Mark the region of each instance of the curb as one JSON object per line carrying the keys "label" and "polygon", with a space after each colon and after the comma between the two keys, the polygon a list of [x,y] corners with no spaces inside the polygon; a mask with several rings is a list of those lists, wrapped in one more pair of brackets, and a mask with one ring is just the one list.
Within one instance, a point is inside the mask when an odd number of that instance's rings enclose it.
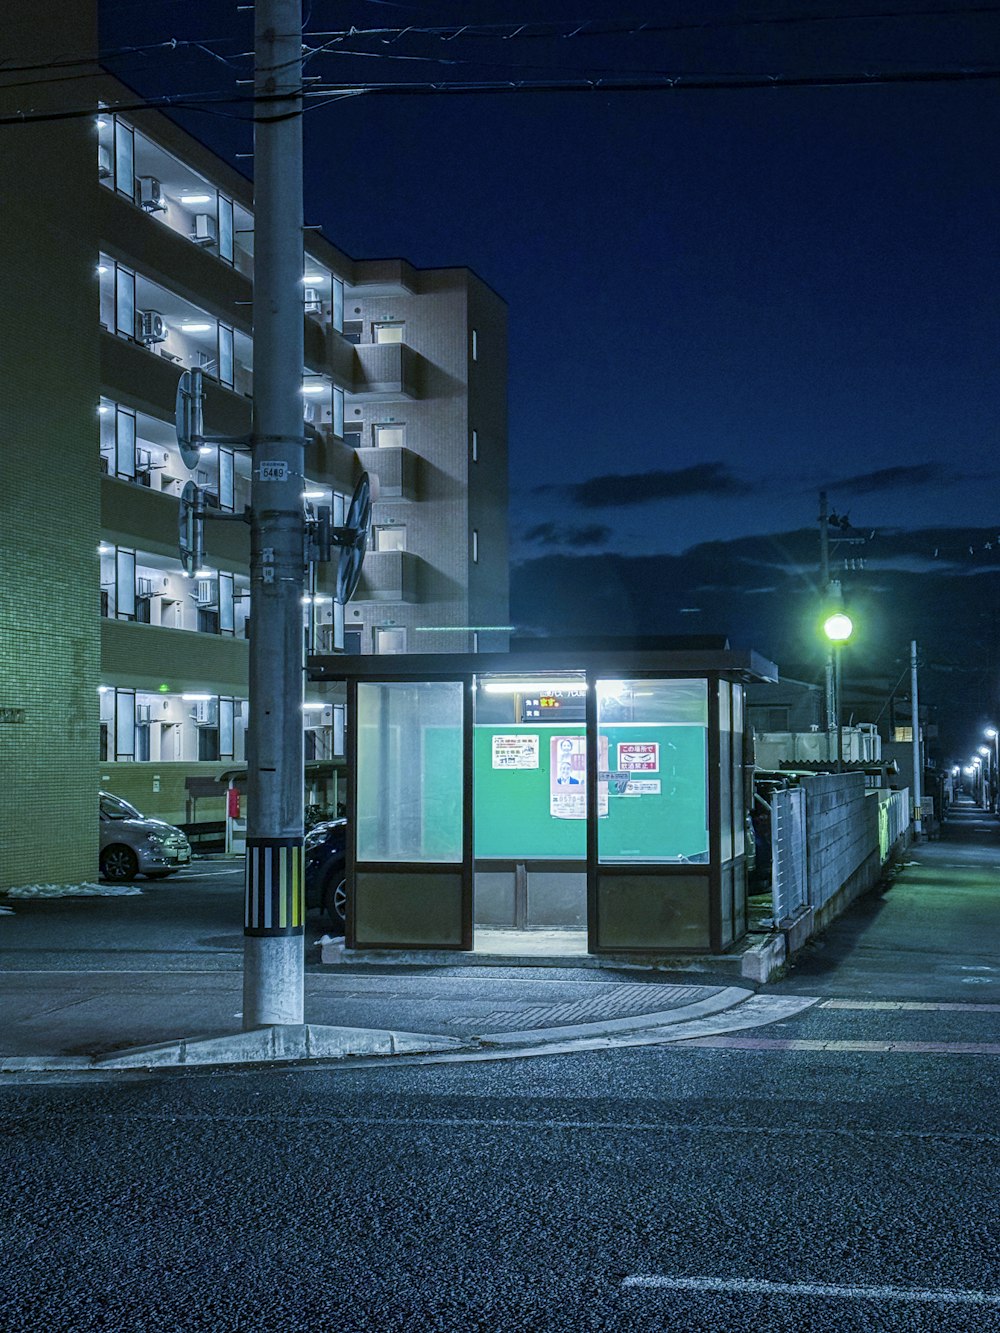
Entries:
{"label": "curb", "polygon": [[572,1049],[594,1043],[628,1043],[632,1034],[671,1033],[664,1040],[679,1040],[687,1024],[700,1024],[737,1006],[745,1006],[757,996],[744,987],[727,987],[712,995],[676,1009],[589,1023],[459,1037],[443,1037],[430,1034],[309,1024],[270,1026],[194,1040],[180,1039],[98,1055],[5,1057],[0,1060],[0,1075],[39,1072],[84,1072],[149,1071],[155,1069],[290,1063],[392,1056],[465,1058],[489,1048],[511,1054],[549,1048]]}
{"label": "curb", "polygon": [[149,1070],[158,1068],[293,1062],[354,1057],[429,1054],[455,1050],[469,1044],[461,1039],[377,1029],[361,1029],[305,1024],[272,1026],[196,1040],[178,1040],[96,1056],[46,1056],[8,1057],[0,1060],[0,1073],[84,1071]]}

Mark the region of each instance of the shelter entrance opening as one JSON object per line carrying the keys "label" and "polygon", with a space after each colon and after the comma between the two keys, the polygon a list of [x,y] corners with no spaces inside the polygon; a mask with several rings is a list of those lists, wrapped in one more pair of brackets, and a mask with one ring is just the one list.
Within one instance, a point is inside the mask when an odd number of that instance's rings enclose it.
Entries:
{"label": "shelter entrance opening", "polygon": [[584,954],[588,951],[587,920],[587,682],[583,672],[554,675],[479,676],[475,688],[473,801],[474,809],[474,946],[477,951],[495,953]]}

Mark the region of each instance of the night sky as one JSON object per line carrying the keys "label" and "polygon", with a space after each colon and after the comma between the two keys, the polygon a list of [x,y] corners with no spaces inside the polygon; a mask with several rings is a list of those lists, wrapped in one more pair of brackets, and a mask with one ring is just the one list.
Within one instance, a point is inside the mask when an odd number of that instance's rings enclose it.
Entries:
{"label": "night sky", "polygon": [[[996,707],[1000,508],[996,502],[1000,255],[998,80],[851,86],[354,96],[333,98],[306,115],[306,218],[354,257],[403,255],[418,266],[469,264],[509,302],[512,620],[528,633],[605,627],[612,633],[722,632],[773,657],[792,674],[816,672],[817,490],[869,540],[837,552],[866,564],[843,575],[860,630],[850,651],[857,671],[894,676],[915,635],[924,647],[928,697],[941,705],[947,744],[970,745],[980,719]],[[370,27],[395,30],[341,41],[308,65],[326,83],[629,80],[683,75],[711,82],[768,74],[793,79],[1000,69],[1000,9],[899,4],[899,17],[862,17],[880,6],[776,4],[760,10],[710,3],[405,3],[316,0],[307,10],[306,33]],[[117,57],[107,63],[146,95],[232,90],[250,71],[252,16],[228,2],[110,1],[102,6],[104,49],[176,38],[209,45]],[[177,113],[186,127],[225,157],[252,148],[245,105]],[[399,32],[454,23],[509,25],[491,35]]]}

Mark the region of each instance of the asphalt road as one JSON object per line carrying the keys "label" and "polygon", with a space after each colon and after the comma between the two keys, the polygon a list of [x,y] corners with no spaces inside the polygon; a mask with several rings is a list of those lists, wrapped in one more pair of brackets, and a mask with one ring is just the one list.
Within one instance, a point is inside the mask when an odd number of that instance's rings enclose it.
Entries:
{"label": "asphalt road", "polygon": [[[997,1061],[973,1057],[697,1047],[635,1050],[511,1062],[174,1077],[85,1086],[17,1086],[0,1092],[5,1128],[0,1323],[5,1330],[338,1330],[445,1329],[894,1330],[1000,1329]],[[781,1029],[787,1038],[854,1036],[887,1029],[869,1014],[813,1010]],[[948,1033],[981,1034],[975,1015],[951,1015]]]}
{"label": "asphalt road", "polygon": [[[860,904],[811,948],[776,990],[818,995],[821,1002],[782,1023],[673,1045],[504,1060],[413,1060],[290,1070],[132,1075],[106,1081],[26,1081],[0,1085],[4,1169],[0,1181],[0,1329],[144,1330],[658,1330],[736,1333],[776,1330],[1000,1330],[1000,1129],[1000,999],[997,978],[999,840],[994,826],[958,828],[965,838],[921,847],[889,891]],[[228,969],[229,907],[234,889],[195,883],[162,886],[112,906],[165,917],[146,941],[153,958],[215,957]],[[28,955],[72,962],[82,942],[44,932],[59,917],[31,906],[14,924]],[[191,891],[203,902],[197,925],[184,925],[181,895]],[[109,913],[102,941],[113,961],[122,944]]]}

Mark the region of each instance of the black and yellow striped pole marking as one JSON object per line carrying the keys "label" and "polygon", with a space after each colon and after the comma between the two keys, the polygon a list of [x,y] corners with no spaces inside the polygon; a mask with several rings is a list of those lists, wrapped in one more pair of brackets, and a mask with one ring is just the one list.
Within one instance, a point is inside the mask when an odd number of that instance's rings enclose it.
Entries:
{"label": "black and yellow striped pole marking", "polygon": [[245,893],[245,934],[264,937],[298,935],[304,932],[305,905],[304,900],[304,853],[302,837],[268,838],[247,838]]}

